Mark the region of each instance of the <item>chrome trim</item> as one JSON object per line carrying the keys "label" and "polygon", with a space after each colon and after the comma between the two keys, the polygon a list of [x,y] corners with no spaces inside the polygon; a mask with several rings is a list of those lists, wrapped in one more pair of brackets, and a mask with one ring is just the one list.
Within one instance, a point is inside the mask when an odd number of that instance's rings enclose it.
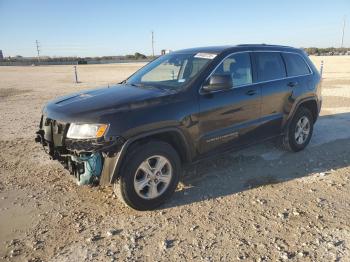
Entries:
{"label": "chrome trim", "polygon": [[[286,51],[278,51],[266,50],[268,51],[262,50],[256,50],[254,51],[240,51],[231,53],[223,58],[217,66],[213,69],[209,75],[205,80],[199,89],[199,94],[202,95],[214,93],[221,92],[238,88],[242,87],[251,86],[258,84],[266,83],[271,82],[277,81],[294,78],[297,77],[313,75],[314,73],[309,64],[303,56],[298,53],[294,52]],[[201,92],[203,88],[204,83],[206,83],[211,76],[216,70],[224,61],[226,59],[231,56],[235,54],[246,53],[257,53],[260,52],[268,52],[289,53],[299,55],[304,61],[307,65],[309,69],[310,73],[308,74],[299,75],[295,76],[287,76],[283,78],[276,79],[263,81],[255,82],[248,84],[241,85],[237,86],[233,86],[229,89],[212,91],[210,92]]]}
{"label": "chrome trim", "polygon": [[218,141],[224,139],[231,137],[237,138],[239,135],[240,134],[236,131],[234,132],[223,135],[211,138],[206,140],[207,143]]}

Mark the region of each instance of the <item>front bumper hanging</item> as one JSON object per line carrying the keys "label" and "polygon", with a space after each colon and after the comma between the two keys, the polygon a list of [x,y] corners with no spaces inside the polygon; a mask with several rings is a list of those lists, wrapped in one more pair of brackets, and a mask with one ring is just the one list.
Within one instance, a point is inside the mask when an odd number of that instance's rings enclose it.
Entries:
{"label": "front bumper hanging", "polygon": [[56,121],[42,116],[39,129],[36,133],[35,142],[40,143],[43,147],[46,153],[48,153],[51,159],[59,161],[70,173],[76,177],[79,185],[83,184],[92,183],[96,184],[101,176],[104,172],[104,162],[106,161],[113,160],[125,141],[122,137],[110,137],[107,139],[104,137],[97,139],[72,139],[66,138],[69,126],[69,124]]}

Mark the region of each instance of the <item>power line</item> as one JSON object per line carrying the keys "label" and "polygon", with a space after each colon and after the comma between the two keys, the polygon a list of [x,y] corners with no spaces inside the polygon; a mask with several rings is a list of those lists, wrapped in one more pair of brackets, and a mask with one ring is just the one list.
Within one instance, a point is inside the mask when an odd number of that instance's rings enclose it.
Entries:
{"label": "power line", "polygon": [[342,33],[341,48],[343,48],[344,38],[345,29],[346,21],[346,16],[344,16],[343,25]]}
{"label": "power line", "polygon": [[40,63],[40,51],[39,46],[40,48],[38,40],[36,40],[36,45],[37,53],[38,63]]}
{"label": "power line", "polygon": [[152,55],[154,58],[154,33],[155,32],[151,31],[151,35],[152,47]]}

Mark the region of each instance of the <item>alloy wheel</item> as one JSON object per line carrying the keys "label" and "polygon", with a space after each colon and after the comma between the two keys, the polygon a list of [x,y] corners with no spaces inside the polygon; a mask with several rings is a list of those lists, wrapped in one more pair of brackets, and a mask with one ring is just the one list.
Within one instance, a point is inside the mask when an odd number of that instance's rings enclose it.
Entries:
{"label": "alloy wheel", "polygon": [[171,181],[173,173],[173,169],[171,163],[165,156],[155,155],[148,158],[141,163],[137,169],[134,176],[134,188],[139,197],[148,200],[153,199],[158,197],[164,193],[168,187]]}
{"label": "alloy wheel", "polygon": [[302,116],[298,121],[296,125],[295,132],[295,139],[296,143],[300,145],[304,143],[307,140],[310,133],[310,129],[311,129],[309,120],[306,116]]}

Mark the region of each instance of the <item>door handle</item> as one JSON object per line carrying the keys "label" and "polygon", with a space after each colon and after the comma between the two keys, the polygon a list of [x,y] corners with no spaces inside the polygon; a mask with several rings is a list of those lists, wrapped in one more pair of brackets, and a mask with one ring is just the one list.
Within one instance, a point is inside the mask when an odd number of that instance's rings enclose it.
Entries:
{"label": "door handle", "polygon": [[249,90],[246,92],[246,96],[247,95],[251,96],[256,94],[256,90]]}
{"label": "door handle", "polygon": [[289,82],[287,85],[290,87],[294,87],[298,85],[298,82]]}

